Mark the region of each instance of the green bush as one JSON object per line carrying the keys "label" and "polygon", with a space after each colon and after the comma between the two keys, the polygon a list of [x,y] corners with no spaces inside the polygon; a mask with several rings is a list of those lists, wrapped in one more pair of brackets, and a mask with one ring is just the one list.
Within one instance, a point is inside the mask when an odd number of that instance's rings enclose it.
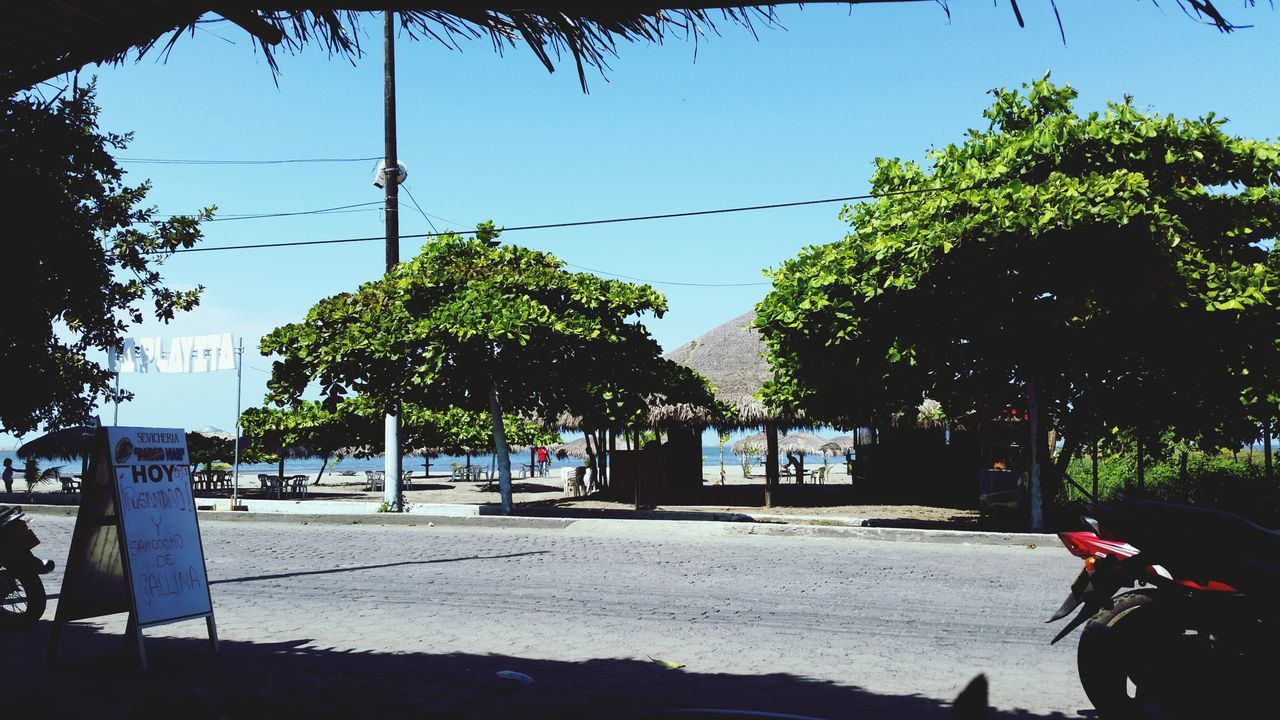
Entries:
{"label": "green bush", "polygon": [[[1280,484],[1274,480],[1268,484],[1265,479],[1262,459],[1258,456],[1252,464],[1243,457],[1235,458],[1227,454],[1220,455],[1190,452],[1188,456],[1185,478],[1182,473],[1177,452],[1167,459],[1153,459],[1144,467],[1144,495],[1159,500],[1183,503],[1235,512],[1267,527],[1280,527]],[[1099,500],[1107,501],[1123,490],[1137,493],[1136,457],[1130,453],[1099,458],[1098,472]],[[1086,490],[1092,486],[1092,469],[1090,457],[1073,458],[1067,473]],[[1074,506],[1089,499],[1086,495],[1068,484],[1059,500]]]}

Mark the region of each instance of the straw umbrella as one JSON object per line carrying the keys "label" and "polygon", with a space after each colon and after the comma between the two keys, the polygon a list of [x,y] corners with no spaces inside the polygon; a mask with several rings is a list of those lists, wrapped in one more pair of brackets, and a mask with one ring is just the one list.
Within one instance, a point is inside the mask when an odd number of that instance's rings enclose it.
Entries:
{"label": "straw umbrella", "polygon": [[853,434],[837,436],[829,441],[829,445],[835,450],[832,454],[840,453],[844,455],[847,475],[853,478],[853,456],[863,446],[869,444],[871,431],[866,428],[857,428]]}
{"label": "straw umbrella", "polygon": [[16,452],[19,458],[25,460],[33,458],[46,459],[79,459],[81,463],[81,478],[87,474],[90,457],[93,453],[99,425],[80,425],[53,431],[21,445]]}
{"label": "straw umbrella", "polygon": [[772,488],[778,481],[778,433],[780,428],[795,423],[797,418],[778,414],[767,407],[756,396],[773,375],[766,358],[766,349],[758,331],[751,326],[757,314],[753,311],[736,317],[666,354],[667,358],[691,368],[701,374],[715,387],[717,400],[730,405],[736,413],[735,426],[741,428],[764,427],[765,468],[766,472],[765,507],[772,505]]}
{"label": "straw umbrella", "polygon": [[793,460],[796,467],[796,473],[797,483],[803,484],[804,470],[804,456],[809,454],[816,455],[822,454],[824,448],[829,444],[829,440],[813,434],[800,432],[786,435],[779,439],[778,446],[780,452],[787,454],[788,458]]}
{"label": "straw umbrella", "polygon": [[549,449],[558,456],[562,454],[572,457],[585,460],[588,456],[587,438],[585,437],[554,445]]}
{"label": "straw umbrella", "polygon": [[99,427],[83,425],[70,427],[50,432],[40,437],[23,444],[15,453],[22,459],[36,458],[47,459],[68,459],[85,458],[92,453]]}
{"label": "straw umbrella", "polygon": [[767,440],[767,434],[764,432],[758,432],[752,435],[747,436],[735,442],[731,447],[731,451],[736,455],[752,454],[759,455],[763,455]]}

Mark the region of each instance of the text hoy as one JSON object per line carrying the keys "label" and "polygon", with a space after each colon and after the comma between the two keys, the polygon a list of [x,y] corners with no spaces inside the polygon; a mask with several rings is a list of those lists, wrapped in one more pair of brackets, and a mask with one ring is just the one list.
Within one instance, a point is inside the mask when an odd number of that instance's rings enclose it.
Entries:
{"label": "text hoy", "polygon": [[132,483],[141,483],[150,482],[154,483],[169,482],[174,482],[174,474],[177,469],[182,466],[170,464],[171,465],[158,465],[134,466],[130,467]]}

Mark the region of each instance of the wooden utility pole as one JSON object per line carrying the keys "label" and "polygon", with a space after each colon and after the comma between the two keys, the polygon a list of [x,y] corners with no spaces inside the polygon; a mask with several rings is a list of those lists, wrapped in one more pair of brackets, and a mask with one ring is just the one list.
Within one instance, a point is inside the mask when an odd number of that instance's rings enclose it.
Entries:
{"label": "wooden utility pole", "polygon": [[[399,262],[398,193],[399,167],[397,153],[394,39],[394,11],[385,11],[384,16],[384,129],[385,147],[384,174],[386,234],[385,255],[386,270],[389,274]],[[384,480],[384,501],[396,512],[402,511],[400,424],[400,413],[398,407],[385,417]]]}

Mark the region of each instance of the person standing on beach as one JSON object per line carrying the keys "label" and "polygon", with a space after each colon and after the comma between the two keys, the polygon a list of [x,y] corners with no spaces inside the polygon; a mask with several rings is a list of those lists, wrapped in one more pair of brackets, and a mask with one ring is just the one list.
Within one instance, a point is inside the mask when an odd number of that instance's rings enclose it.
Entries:
{"label": "person standing on beach", "polygon": [[538,446],[535,451],[535,456],[540,476],[546,477],[549,467],[549,450],[544,446]]}
{"label": "person standing on beach", "polygon": [[6,493],[12,493],[12,489],[14,474],[14,470],[12,464],[12,459],[6,458],[3,463],[4,469],[2,475],[2,477]]}

